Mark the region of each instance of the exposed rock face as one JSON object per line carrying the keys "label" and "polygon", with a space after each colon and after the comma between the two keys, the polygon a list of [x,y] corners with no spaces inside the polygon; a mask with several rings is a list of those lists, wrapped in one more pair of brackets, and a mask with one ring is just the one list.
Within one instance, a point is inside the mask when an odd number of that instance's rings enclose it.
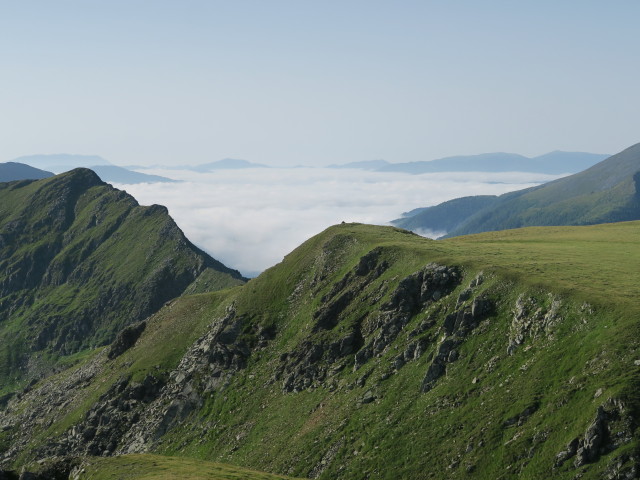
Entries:
{"label": "exposed rock face", "polygon": [[382,353],[396,338],[413,316],[430,305],[440,300],[456,288],[461,281],[461,275],[458,269],[431,263],[419,271],[401,280],[393,292],[389,301],[383,305],[375,320],[369,324],[365,332],[368,340],[363,348],[356,354],[354,362],[354,369],[358,369],[370,359]]}
{"label": "exposed rock face", "polygon": [[[101,353],[89,362],[58,381],[54,382],[44,382],[38,386],[33,388],[28,387],[9,401],[4,411],[0,412],[0,431],[10,432],[12,441],[10,446],[0,458],[0,466],[9,464],[14,459],[23,451],[36,432],[51,425],[55,421],[59,421],[67,414],[68,410],[82,398],[84,388],[90,385],[93,379],[99,374],[107,360],[106,354]],[[60,453],[64,455],[78,453],[71,451],[65,452],[60,449],[56,449],[56,440],[52,439],[46,449],[49,454],[42,453],[41,458]],[[24,403],[30,405],[28,409],[23,408]]]}
{"label": "exposed rock face", "polygon": [[[207,333],[191,346],[175,369],[166,377],[158,377],[150,373],[137,383],[129,378],[122,378],[111,386],[98,400],[83,419],[58,438],[51,439],[36,455],[41,458],[69,455],[106,455],[147,451],[164,434],[187,417],[192,412],[202,406],[203,397],[222,389],[234,374],[244,368],[253,348],[263,348],[274,335],[269,329],[259,329],[250,333],[251,343],[241,337],[244,321],[236,316],[234,308],[230,307],[224,317],[214,321]],[[111,351],[98,356],[53,390],[49,384],[27,393],[38,400],[31,402],[39,408],[26,412],[18,410],[19,399],[11,400],[7,409],[0,418],[14,423],[0,424],[2,431],[20,429],[26,433],[38,427],[40,420],[52,412],[63,414],[66,407],[104,366]],[[15,442],[0,461],[0,465],[13,459],[28,442],[28,434]],[[130,343],[134,331],[143,328],[139,324],[123,335]],[[119,350],[120,341],[113,344]]]}
{"label": "exposed rock face", "polygon": [[[604,404],[598,407],[594,420],[590,423],[582,437],[573,439],[564,450],[557,453],[554,468],[559,468],[569,459],[574,458],[573,467],[578,468],[586,464],[595,462],[603,455],[630,441],[634,430],[632,417],[624,404],[616,399],[610,399]],[[637,459],[627,458],[631,463],[625,466],[621,464],[612,468],[611,472],[618,471],[615,475],[609,478],[638,478],[626,475],[636,475],[639,463]]]}
{"label": "exposed rock face", "polygon": [[424,394],[433,388],[439,378],[446,374],[447,364],[455,362],[459,357],[457,348],[463,343],[466,338],[478,325],[480,321],[493,311],[494,307],[492,302],[484,296],[473,297],[476,288],[482,283],[481,276],[477,276],[471,283],[468,288],[464,289],[459,296],[456,305],[459,309],[453,313],[446,316],[443,323],[443,337],[441,338],[434,357],[423,380],[421,389]]}
{"label": "exposed rock face", "polygon": [[120,355],[133,346],[146,327],[146,322],[144,321],[126,327],[120,332],[110,347],[108,354],[108,358],[111,360]]}
{"label": "exposed rock face", "polygon": [[254,341],[250,343],[241,337],[245,321],[241,318],[236,318],[235,310],[232,305],[227,311],[226,316],[213,322],[208,332],[191,346],[176,369],[171,372],[168,380],[145,409],[144,413],[138,421],[130,425],[126,433],[122,436],[115,453],[131,453],[147,451],[165,433],[183,420],[202,405],[204,395],[210,395],[225,388],[229,380],[239,371],[246,367],[246,363],[254,348],[263,348],[273,334],[267,330],[256,331],[252,337]]}
{"label": "exposed rock face", "polygon": [[162,380],[151,375],[147,375],[142,382],[130,382],[126,379],[122,379],[113,385],[98,401],[88,413],[84,421],[72,428],[59,440],[52,444],[43,452],[45,456],[63,455],[72,452],[76,455],[89,455],[96,456],[113,454],[118,446],[122,438],[132,425],[136,423],[149,405],[157,396],[164,384]]}
{"label": "exposed rock face", "polygon": [[517,347],[524,343],[527,337],[537,338],[543,336],[551,337],[555,326],[561,319],[559,311],[562,304],[560,300],[550,295],[549,306],[541,305],[539,301],[534,298],[521,295],[517,300],[513,313],[513,318],[509,334],[509,341],[507,349],[507,354],[512,355]]}
{"label": "exposed rock face", "polygon": [[460,273],[457,268],[444,266],[432,263],[421,270],[400,281],[399,285],[393,293],[389,302],[383,306],[383,309],[389,312],[402,313],[412,315],[416,313],[432,302],[440,300],[444,296],[451,292],[461,281]]}

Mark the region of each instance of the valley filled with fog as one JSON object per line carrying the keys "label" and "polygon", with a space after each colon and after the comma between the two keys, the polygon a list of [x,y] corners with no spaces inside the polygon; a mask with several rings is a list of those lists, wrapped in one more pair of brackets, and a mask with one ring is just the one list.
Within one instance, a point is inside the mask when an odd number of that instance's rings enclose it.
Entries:
{"label": "valley filled with fog", "polygon": [[[280,261],[286,254],[306,240],[329,226],[343,221],[385,225],[405,212],[415,208],[430,206],[461,196],[499,194],[530,187],[559,177],[557,176],[516,172],[498,173],[460,172],[413,175],[391,172],[374,172],[352,169],[301,168],[252,168],[199,173],[187,170],[145,169],[145,173],[157,174],[176,179],[180,183],[148,183],[133,185],[115,185],[131,194],[143,205],[160,204],[165,206],[189,239],[217,259],[248,276],[254,276]],[[433,236],[439,232],[418,232],[426,236]]]}

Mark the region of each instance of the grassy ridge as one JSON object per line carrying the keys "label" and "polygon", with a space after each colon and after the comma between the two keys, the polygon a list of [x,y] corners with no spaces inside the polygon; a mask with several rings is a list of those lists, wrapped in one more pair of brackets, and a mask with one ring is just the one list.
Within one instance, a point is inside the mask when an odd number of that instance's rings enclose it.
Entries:
{"label": "grassy ridge", "polygon": [[[552,470],[553,458],[592,421],[596,405],[619,395],[637,404],[634,388],[640,378],[632,362],[637,349],[639,305],[633,302],[639,284],[633,247],[640,231],[639,223],[581,229],[530,229],[434,242],[393,230],[358,225],[335,227],[296,250],[280,265],[246,286],[246,312],[255,315],[264,311],[265,301],[282,307],[271,314],[285,318],[276,352],[290,351],[310,336],[310,321],[322,295],[355,264],[360,256],[374,247],[384,248],[392,265],[379,282],[390,282],[432,261],[464,266],[468,280],[481,269],[488,278],[483,288],[497,303],[498,313],[464,344],[459,354],[465,359],[452,364],[446,378],[432,392],[421,394],[418,387],[427,369],[424,360],[408,364],[386,380],[394,358],[409,340],[404,335],[370,366],[354,372],[349,368],[342,371],[332,388],[319,386],[296,394],[283,395],[277,385],[264,385],[277,361],[256,361],[252,378],[243,375],[231,388],[233,396],[217,397],[209,404],[205,418],[216,425],[216,433],[180,449],[194,424],[174,432],[175,447],[164,447],[166,452],[202,456],[216,452],[219,458],[270,470],[306,475],[335,447],[338,452],[321,478],[421,478],[427,471],[435,478],[511,478],[522,474],[531,478],[573,478],[575,470]],[[534,299],[541,308],[548,307],[552,293],[562,299],[561,322],[553,332],[531,339],[512,356],[505,355],[514,305],[523,293]],[[299,283],[314,277],[335,260],[337,266],[314,296],[285,307],[284,299]],[[504,422],[537,401],[541,407],[522,428],[502,428]],[[337,329],[372,309],[364,305],[347,314]],[[417,315],[405,330],[409,331],[438,312],[430,311]],[[586,478],[599,478],[605,462],[585,470]],[[364,405],[360,401],[369,389],[380,397],[375,402]],[[585,300],[596,310],[591,316],[583,311]],[[363,386],[353,386],[364,373],[369,375]],[[435,354],[434,341],[422,359]],[[525,453],[531,449],[537,453],[530,461]],[[329,254],[325,265],[314,261]],[[600,388],[604,391],[599,401],[593,397]],[[242,442],[234,441],[235,435],[243,435]],[[451,302],[443,311],[453,311]]]}
{"label": "grassy ridge", "polygon": [[169,216],[165,208],[159,206],[141,207],[131,196],[104,183],[90,170],[79,169],[44,180],[0,183],[0,393],[13,390],[28,378],[37,378],[45,373],[63,357],[110,342],[124,325],[144,318],[156,311],[168,300],[179,295],[202,274],[206,280],[200,290],[214,290],[244,283],[241,275],[216,261],[192,245]]}
{"label": "grassy ridge", "polygon": [[[151,321],[136,346],[114,361],[105,362],[96,378],[79,394],[69,415],[57,417],[31,448],[77,424],[100,396],[123,377],[137,382],[149,373],[169,378],[187,347],[232,306],[242,323],[242,338],[252,345],[254,332],[273,327],[274,339],[252,350],[245,367],[237,370],[226,385],[206,393],[197,381],[211,372],[205,363],[185,386],[200,393],[201,405],[146,448],[159,454],[228,463],[301,477],[360,479],[433,478],[600,478],[633,461],[639,447],[636,433],[639,405],[640,368],[634,363],[639,357],[638,258],[639,221],[620,224],[569,228],[534,228],[431,241],[395,228],[348,224],[332,227],[301,245],[280,263],[244,286],[228,291],[182,298],[159,312]],[[464,278],[450,294],[418,310],[380,352],[356,369],[353,352],[337,359],[327,356],[328,346],[358,328],[362,336],[361,348],[381,337],[380,316],[404,279],[431,262],[457,267]],[[425,394],[420,387],[446,336],[448,315],[470,305],[474,298],[490,299],[493,309],[456,345],[456,358],[446,363],[446,371]],[[556,457],[574,439],[584,438],[600,407],[612,413],[608,425],[617,447],[575,469],[574,458],[554,468]],[[285,376],[276,375],[291,358],[302,358],[317,346],[326,352],[309,366],[327,373],[295,391],[283,389]],[[317,329],[318,312],[335,299],[351,291],[350,300],[337,315],[333,328]],[[376,265],[387,265],[377,277],[354,274],[370,252],[376,252]],[[416,340],[425,345],[421,355],[400,365],[397,358]],[[471,288],[469,300],[458,300],[481,273],[484,282]],[[15,407],[28,408],[35,395]],[[173,475],[179,477],[183,467],[175,464]],[[514,337],[520,341],[510,350]]]}

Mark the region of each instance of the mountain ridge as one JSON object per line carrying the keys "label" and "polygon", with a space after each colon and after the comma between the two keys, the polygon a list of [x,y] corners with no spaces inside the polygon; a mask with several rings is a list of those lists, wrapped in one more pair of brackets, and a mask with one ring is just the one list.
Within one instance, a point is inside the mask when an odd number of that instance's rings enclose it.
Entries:
{"label": "mountain ridge", "polygon": [[[454,236],[529,226],[584,225],[640,219],[640,144],[636,144],[612,156],[581,172],[537,186],[504,194],[496,197],[465,197],[417,211],[415,215],[391,221],[394,225],[411,229],[435,229],[429,225],[438,225],[439,217],[448,216],[449,227],[446,236]],[[465,209],[459,207],[464,203]]]}
{"label": "mountain ridge", "polygon": [[[27,180],[0,184],[0,317],[0,375],[5,389],[28,378],[36,378],[56,363],[54,357],[66,356],[112,341],[123,325],[142,320],[189,287],[199,292],[243,283],[245,279],[236,271],[228,268],[190,243],[162,205],[142,207],[129,195],[106,184],[90,169],[76,169],[47,179],[34,181]],[[35,361],[35,351],[41,360]]]}
{"label": "mountain ridge", "polygon": [[[634,363],[638,349],[638,269],[632,268],[639,251],[628,247],[640,228],[639,222],[589,227],[530,228],[433,242],[399,229],[352,224],[336,225],[310,239],[256,279],[235,289],[179,298],[150,318],[144,331],[129,348],[110,359],[107,349],[96,351],[61,376],[44,379],[0,411],[3,468],[61,454],[109,456],[142,452],[224,461],[277,473],[323,479],[418,478],[428,471],[434,478],[632,478],[639,466],[637,427],[639,373]],[[592,261],[606,254],[608,269]]]}

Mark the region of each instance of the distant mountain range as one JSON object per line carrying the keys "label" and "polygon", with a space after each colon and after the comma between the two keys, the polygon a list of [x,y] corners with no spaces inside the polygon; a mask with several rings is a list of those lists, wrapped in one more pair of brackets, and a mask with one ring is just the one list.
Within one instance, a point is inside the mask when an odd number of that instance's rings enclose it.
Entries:
{"label": "distant mountain range", "polygon": [[13,162],[7,162],[5,163],[0,163],[0,182],[5,182],[29,179],[34,180],[46,178],[55,175],[51,172],[32,167],[21,163]]}
{"label": "distant mountain range", "polygon": [[326,167],[326,168],[339,169],[358,169],[374,171],[383,169],[393,164],[381,159],[379,160],[372,160],[366,161],[352,162],[344,164],[333,164]]}
{"label": "distant mountain range", "polygon": [[[45,155],[38,155],[22,156],[9,163],[18,163],[23,164],[40,169],[45,169],[49,170],[49,176],[54,175],[50,172],[61,173],[69,171],[75,168],[88,168],[96,172],[103,181],[112,183],[129,184],[167,182],[175,182],[176,180],[161,176],[144,174],[127,168],[114,165],[100,156],[90,155],[55,154],[49,154]],[[34,173],[28,174],[25,169],[25,173],[22,177],[14,179],[26,179],[47,178],[42,176],[37,177],[33,177]]]}
{"label": "distant mountain range", "polygon": [[396,226],[416,231],[447,232],[446,236],[453,236],[531,226],[583,225],[640,219],[640,143],[618,153],[582,172],[553,181],[543,185],[497,196],[478,196],[458,198],[432,207],[417,209],[392,222]]}
{"label": "distant mountain range", "polygon": [[230,169],[234,170],[238,169],[257,168],[269,168],[268,166],[263,164],[250,162],[245,160],[227,158],[221,160],[194,166],[186,167],[187,169],[204,173],[219,170],[226,170]]}
{"label": "distant mountain range", "polygon": [[35,155],[22,156],[12,160],[15,162],[26,164],[36,168],[45,169],[55,173],[60,173],[75,168],[90,168],[99,165],[114,165],[102,157],[95,155],[61,154],[37,154]]}
{"label": "distant mountain range", "polygon": [[490,153],[466,156],[455,156],[426,161],[402,163],[390,163],[384,160],[378,160],[355,162],[339,165],[331,165],[326,168],[342,169],[349,168],[383,172],[402,172],[412,174],[447,172],[464,172],[468,171],[481,172],[505,172],[512,171],[551,174],[566,174],[578,172],[587,168],[608,157],[609,155],[580,152],[571,152],[555,151],[536,157],[530,158],[522,155],[510,153]]}
{"label": "distant mountain range", "polygon": [[153,175],[143,173],[130,170],[126,168],[112,165],[101,165],[89,167],[104,181],[111,183],[129,184],[148,183],[159,183],[176,182],[178,181],[163,176]]}
{"label": "distant mountain range", "polygon": [[[330,169],[353,169],[380,172],[401,172],[411,174],[446,172],[524,172],[556,175],[576,173],[587,168],[608,157],[610,155],[581,152],[573,152],[555,151],[539,156],[530,158],[522,155],[509,153],[489,153],[477,155],[448,157],[434,160],[404,163],[391,163],[383,159],[351,162],[343,164],[334,164],[323,167]],[[134,170],[156,168],[189,170],[204,173],[220,170],[235,170],[255,168],[270,168],[269,165],[238,159],[227,158],[218,161],[196,165],[184,166],[164,166],[160,165],[148,166],[135,165],[126,167]],[[291,168],[302,168],[299,166]]]}
{"label": "distant mountain range", "polygon": [[141,165],[132,165],[126,166],[126,168],[135,170],[156,169],[183,170],[188,170],[203,173],[207,173],[219,170],[236,170],[256,168],[271,168],[270,166],[263,164],[251,162],[246,160],[229,158],[226,158],[221,160],[195,165],[149,165],[145,166]]}

